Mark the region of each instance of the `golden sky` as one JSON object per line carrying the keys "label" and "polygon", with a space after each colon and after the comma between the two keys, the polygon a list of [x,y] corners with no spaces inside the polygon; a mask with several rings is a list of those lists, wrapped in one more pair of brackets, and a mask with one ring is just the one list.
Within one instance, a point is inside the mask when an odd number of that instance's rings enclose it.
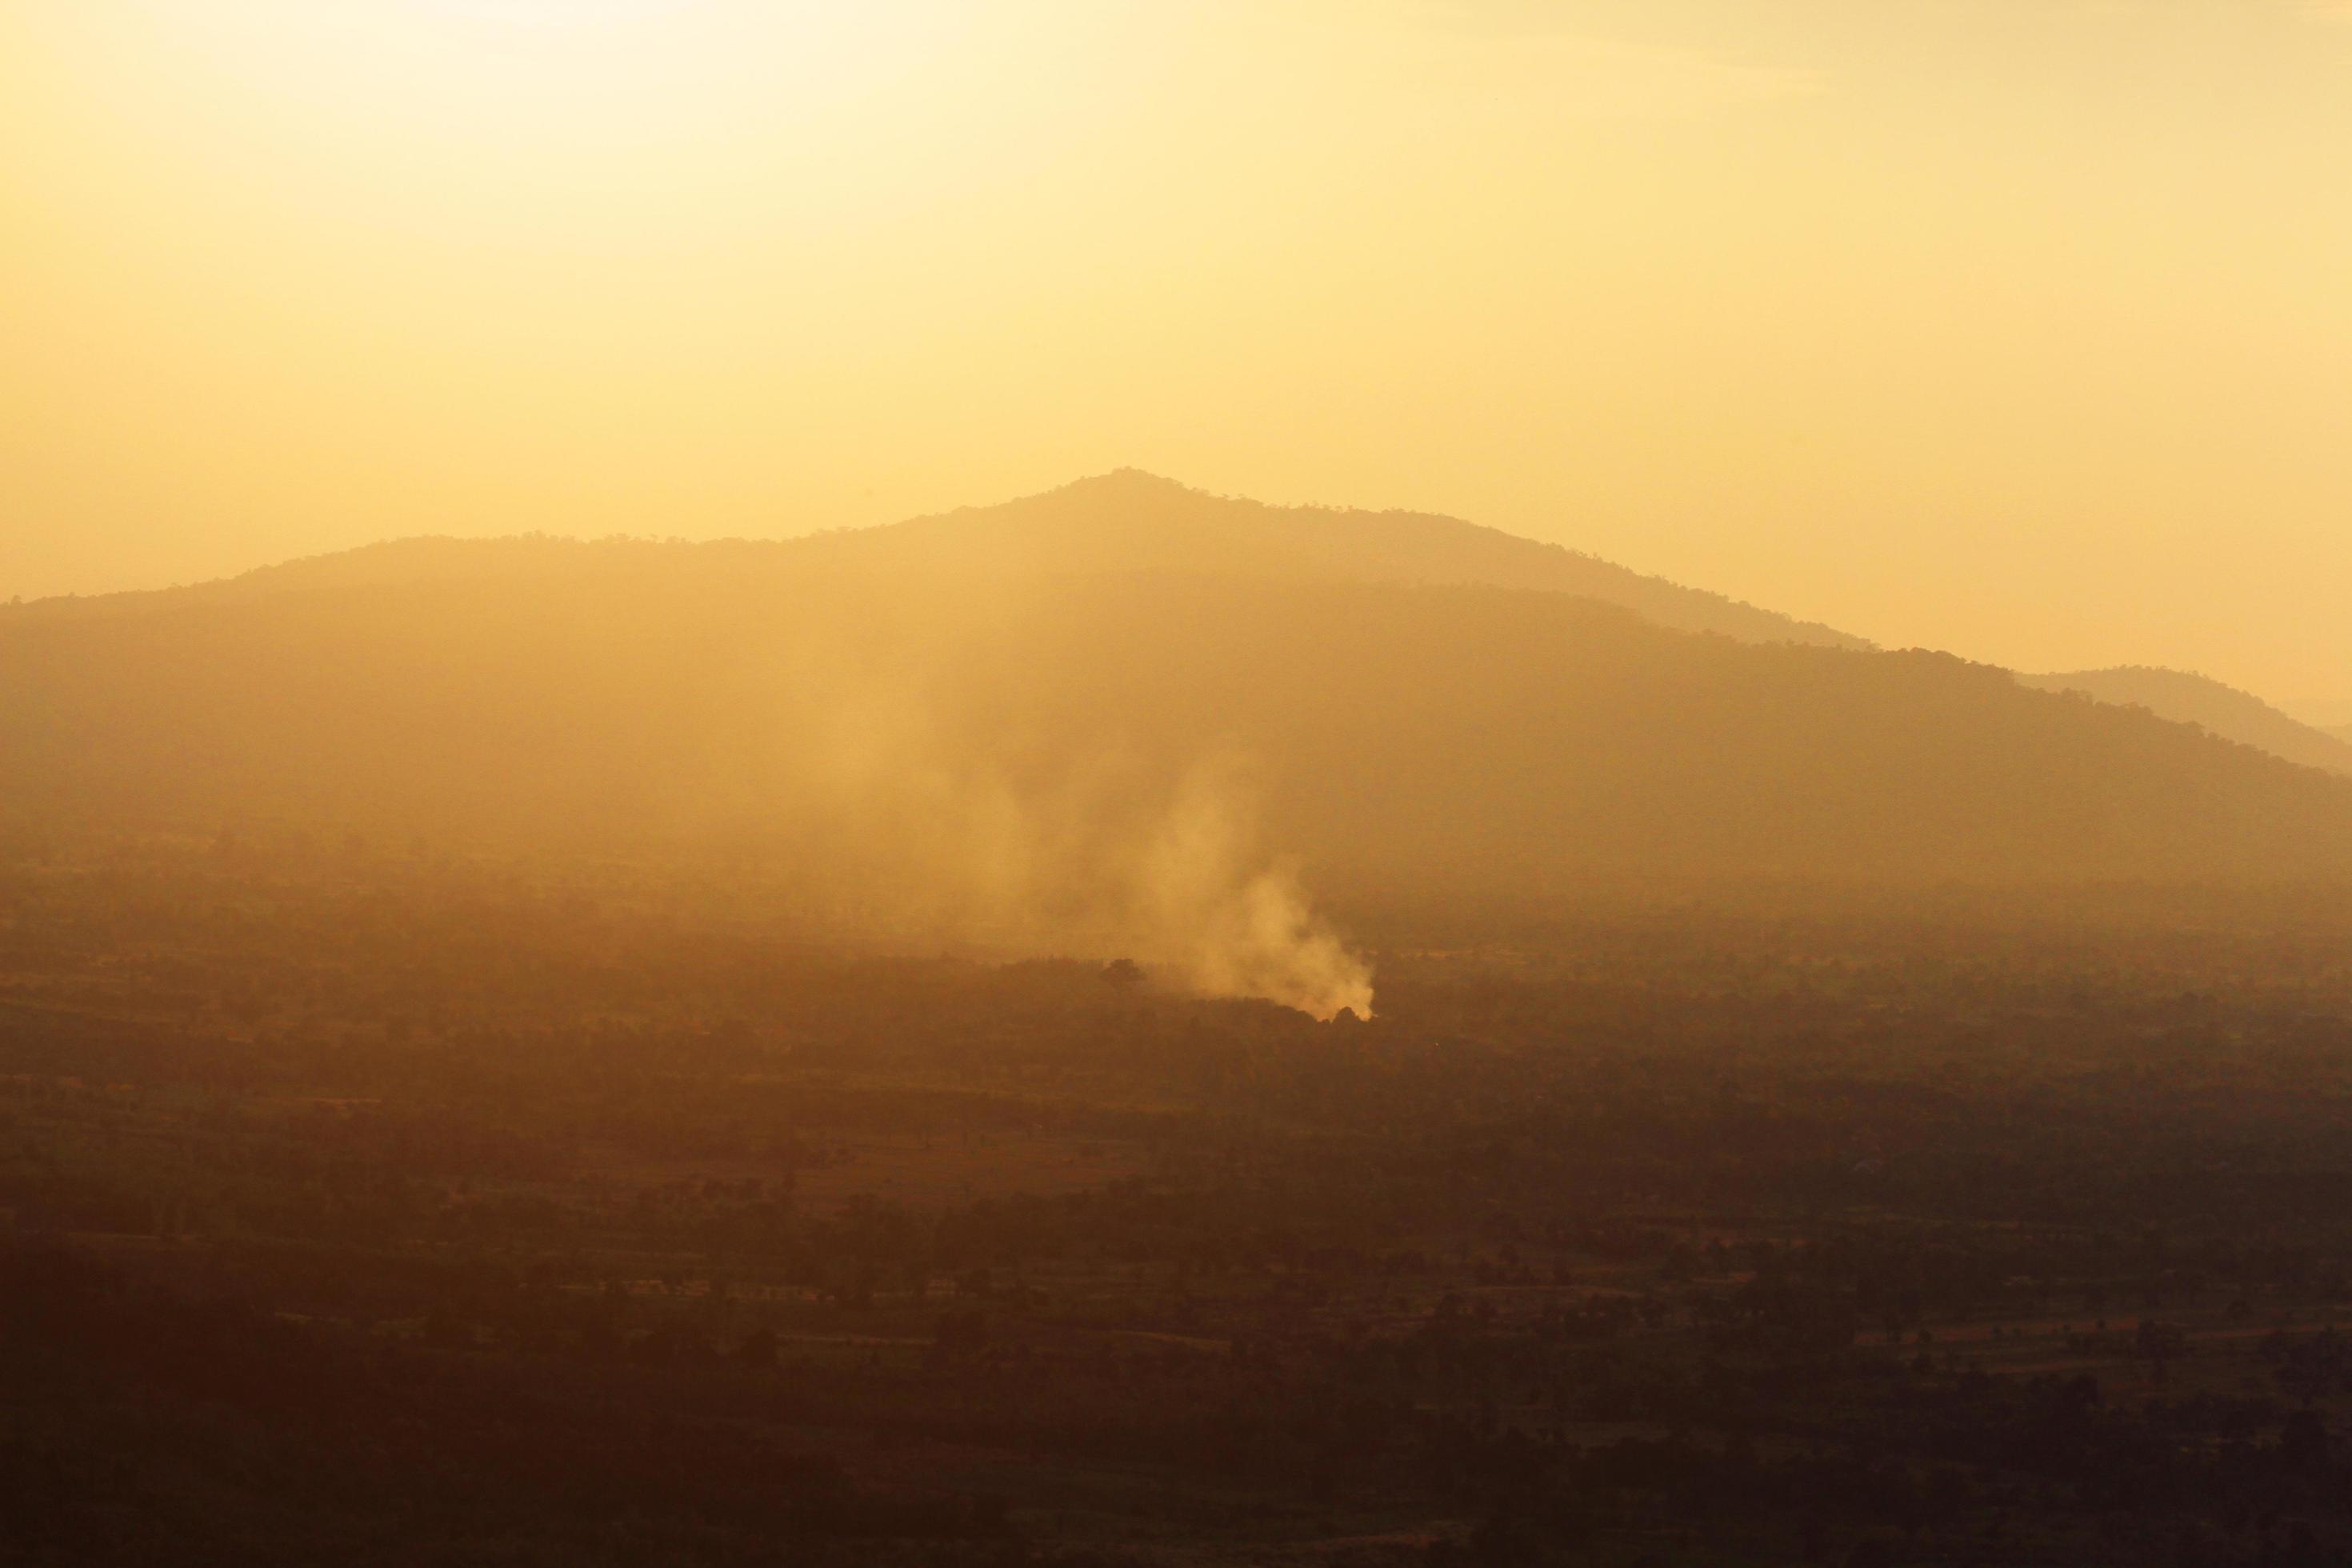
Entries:
{"label": "golden sky", "polygon": [[2284,700],[2352,697],[2352,6],[2281,0],[0,0],[0,596],[153,585],[408,532],[779,534],[1000,499],[1129,463],[1227,493],[1445,510],[1877,637],[2035,668],[2146,661],[2196,668]]}

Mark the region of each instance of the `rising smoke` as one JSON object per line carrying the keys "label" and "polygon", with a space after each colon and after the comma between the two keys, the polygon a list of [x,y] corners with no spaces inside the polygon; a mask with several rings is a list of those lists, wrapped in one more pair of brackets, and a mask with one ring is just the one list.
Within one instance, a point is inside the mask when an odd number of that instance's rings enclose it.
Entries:
{"label": "rising smoke", "polygon": [[1371,971],[1314,911],[1291,862],[1257,858],[1241,789],[1228,771],[1205,765],[1188,774],[1127,875],[1127,935],[1147,963],[1160,964],[1202,995],[1264,997],[1328,1021],[1345,1009],[1364,1019],[1371,1016]]}
{"label": "rising smoke", "polygon": [[1205,996],[1264,998],[1328,1021],[1343,1010],[1371,1016],[1371,970],[1314,910],[1294,864],[1264,850],[1247,765],[1234,756],[1208,757],[1174,772],[1107,755],[1016,767],[945,739],[926,703],[905,693],[866,689],[847,701],[839,693],[797,722],[799,773],[812,798],[792,807],[815,826],[835,875],[856,881],[867,906],[901,929],[1012,955],[1130,958],[1162,985]]}

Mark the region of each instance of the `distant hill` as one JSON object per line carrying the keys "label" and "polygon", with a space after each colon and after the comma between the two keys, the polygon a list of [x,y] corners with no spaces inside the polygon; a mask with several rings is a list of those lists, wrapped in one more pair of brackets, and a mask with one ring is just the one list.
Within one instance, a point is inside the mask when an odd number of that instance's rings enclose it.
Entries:
{"label": "distant hill", "polygon": [[1286,508],[1210,495],[1138,470],[1123,469],[1012,502],[923,518],[883,528],[826,536],[824,545],[874,560],[944,570],[1168,571],[1263,579],[1496,586],[1571,594],[1624,607],[1664,627],[1720,634],[1744,641],[1863,648],[1866,640],[1713,594],[1641,574],[1587,554],[1440,515],[1304,507]]}
{"label": "distant hill", "polygon": [[2334,733],[2300,722],[2255,696],[2200,675],[2156,668],[2130,667],[2074,673],[2019,676],[2021,682],[2043,690],[2078,690],[2101,701],[2141,708],[2169,721],[2198,725],[2217,735],[2302,764],[2352,776],[2352,729]]}
{"label": "distant hill", "polygon": [[[696,546],[707,560],[757,574],[818,558],[873,570],[979,574],[1166,571],[1274,580],[1504,586],[1572,594],[1623,606],[1662,626],[1759,642],[1788,642],[1858,648],[1872,646],[1855,637],[1629,570],[1584,554],[1444,516],[1317,508],[1283,508],[1215,496],[1129,468],[1016,500],[887,525],[774,542],[730,541]],[[645,541],[580,542],[536,537],[492,540],[410,539],[272,566],[220,582],[170,592],[177,602],[231,602],[300,589],[635,572],[667,547]],[[154,595],[118,595],[26,605],[17,613],[39,617],[115,613],[154,601]]]}
{"label": "distant hill", "polygon": [[[582,541],[542,534],[482,539],[420,535],[260,567],[236,576],[174,588],[60,596],[0,606],[0,626],[110,616],[196,605],[246,603],[289,593],[472,582],[523,583],[552,577],[625,574],[652,559],[666,547],[650,541],[621,540]],[[771,551],[780,545],[731,542],[694,547],[709,551]]]}
{"label": "distant hill", "polygon": [[[2128,708],[2024,687],[2006,672],[1937,655],[1734,640],[1673,630],[1590,597],[1479,586],[1131,570],[975,571],[967,552],[989,513],[803,545],[410,545],[298,565],[224,584],[0,617],[0,813],[19,820],[173,822],[206,830],[260,819],[457,842],[557,843],[608,849],[761,839],[832,885],[856,886],[877,858],[906,867],[970,862],[974,885],[1017,885],[1035,856],[1125,827],[1122,801],[1181,798],[1182,780],[1210,767],[1262,816],[1266,843],[1299,856],[1317,885],[1379,895],[1555,889],[1603,871],[1929,880],[2352,877],[2352,784]],[[1153,866],[1223,828],[1179,813],[1148,828]],[[1345,537],[1341,523],[1277,512],[1307,542]],[[1055,503],[1054,528],[1083,533],[1084,498]]]}

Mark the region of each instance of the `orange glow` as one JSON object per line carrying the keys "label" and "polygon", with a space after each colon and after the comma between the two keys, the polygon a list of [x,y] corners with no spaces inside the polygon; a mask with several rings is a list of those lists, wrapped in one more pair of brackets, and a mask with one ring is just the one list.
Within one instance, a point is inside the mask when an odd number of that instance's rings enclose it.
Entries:
{"label": "orange glow", "polygon": [[2352,473],[2340,459],[2352,359],[2352,25],[2298,0],[1937,7],[1727,0],[1092,5],[1071,0],[81,0],[0,10],[0,597],[164,583],[416,531],[776,535],[1004,498],[1129,462],[1224,492],[1448,511],[1875,637],[2041,669],[2143,662],[2193,667],[2282,697],[2352,692],[2338,590],[2352,574]]}

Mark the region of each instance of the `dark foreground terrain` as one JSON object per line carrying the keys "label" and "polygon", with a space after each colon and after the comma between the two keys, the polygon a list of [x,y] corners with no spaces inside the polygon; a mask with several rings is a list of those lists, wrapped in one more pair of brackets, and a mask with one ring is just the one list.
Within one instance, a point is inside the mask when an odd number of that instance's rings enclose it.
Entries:
{"label": "dark foreground terrain", "polygon": [[2352,1302],[2352,942],[2341,897],[2140,892],[2054,898],[1626,890],[1545,910],[1351,914],[1381,963],[1380,1018],[1323,1026],[1269,1005],[1169,997],[1121,966],[844,956],[812,913],[741,868],[484,868],[367,847],[114,840],[17,845],[0,886],[0,1556],[40,1563],[2328,1563],[2352,1560],[2352,1454],[2346,1442]]}

